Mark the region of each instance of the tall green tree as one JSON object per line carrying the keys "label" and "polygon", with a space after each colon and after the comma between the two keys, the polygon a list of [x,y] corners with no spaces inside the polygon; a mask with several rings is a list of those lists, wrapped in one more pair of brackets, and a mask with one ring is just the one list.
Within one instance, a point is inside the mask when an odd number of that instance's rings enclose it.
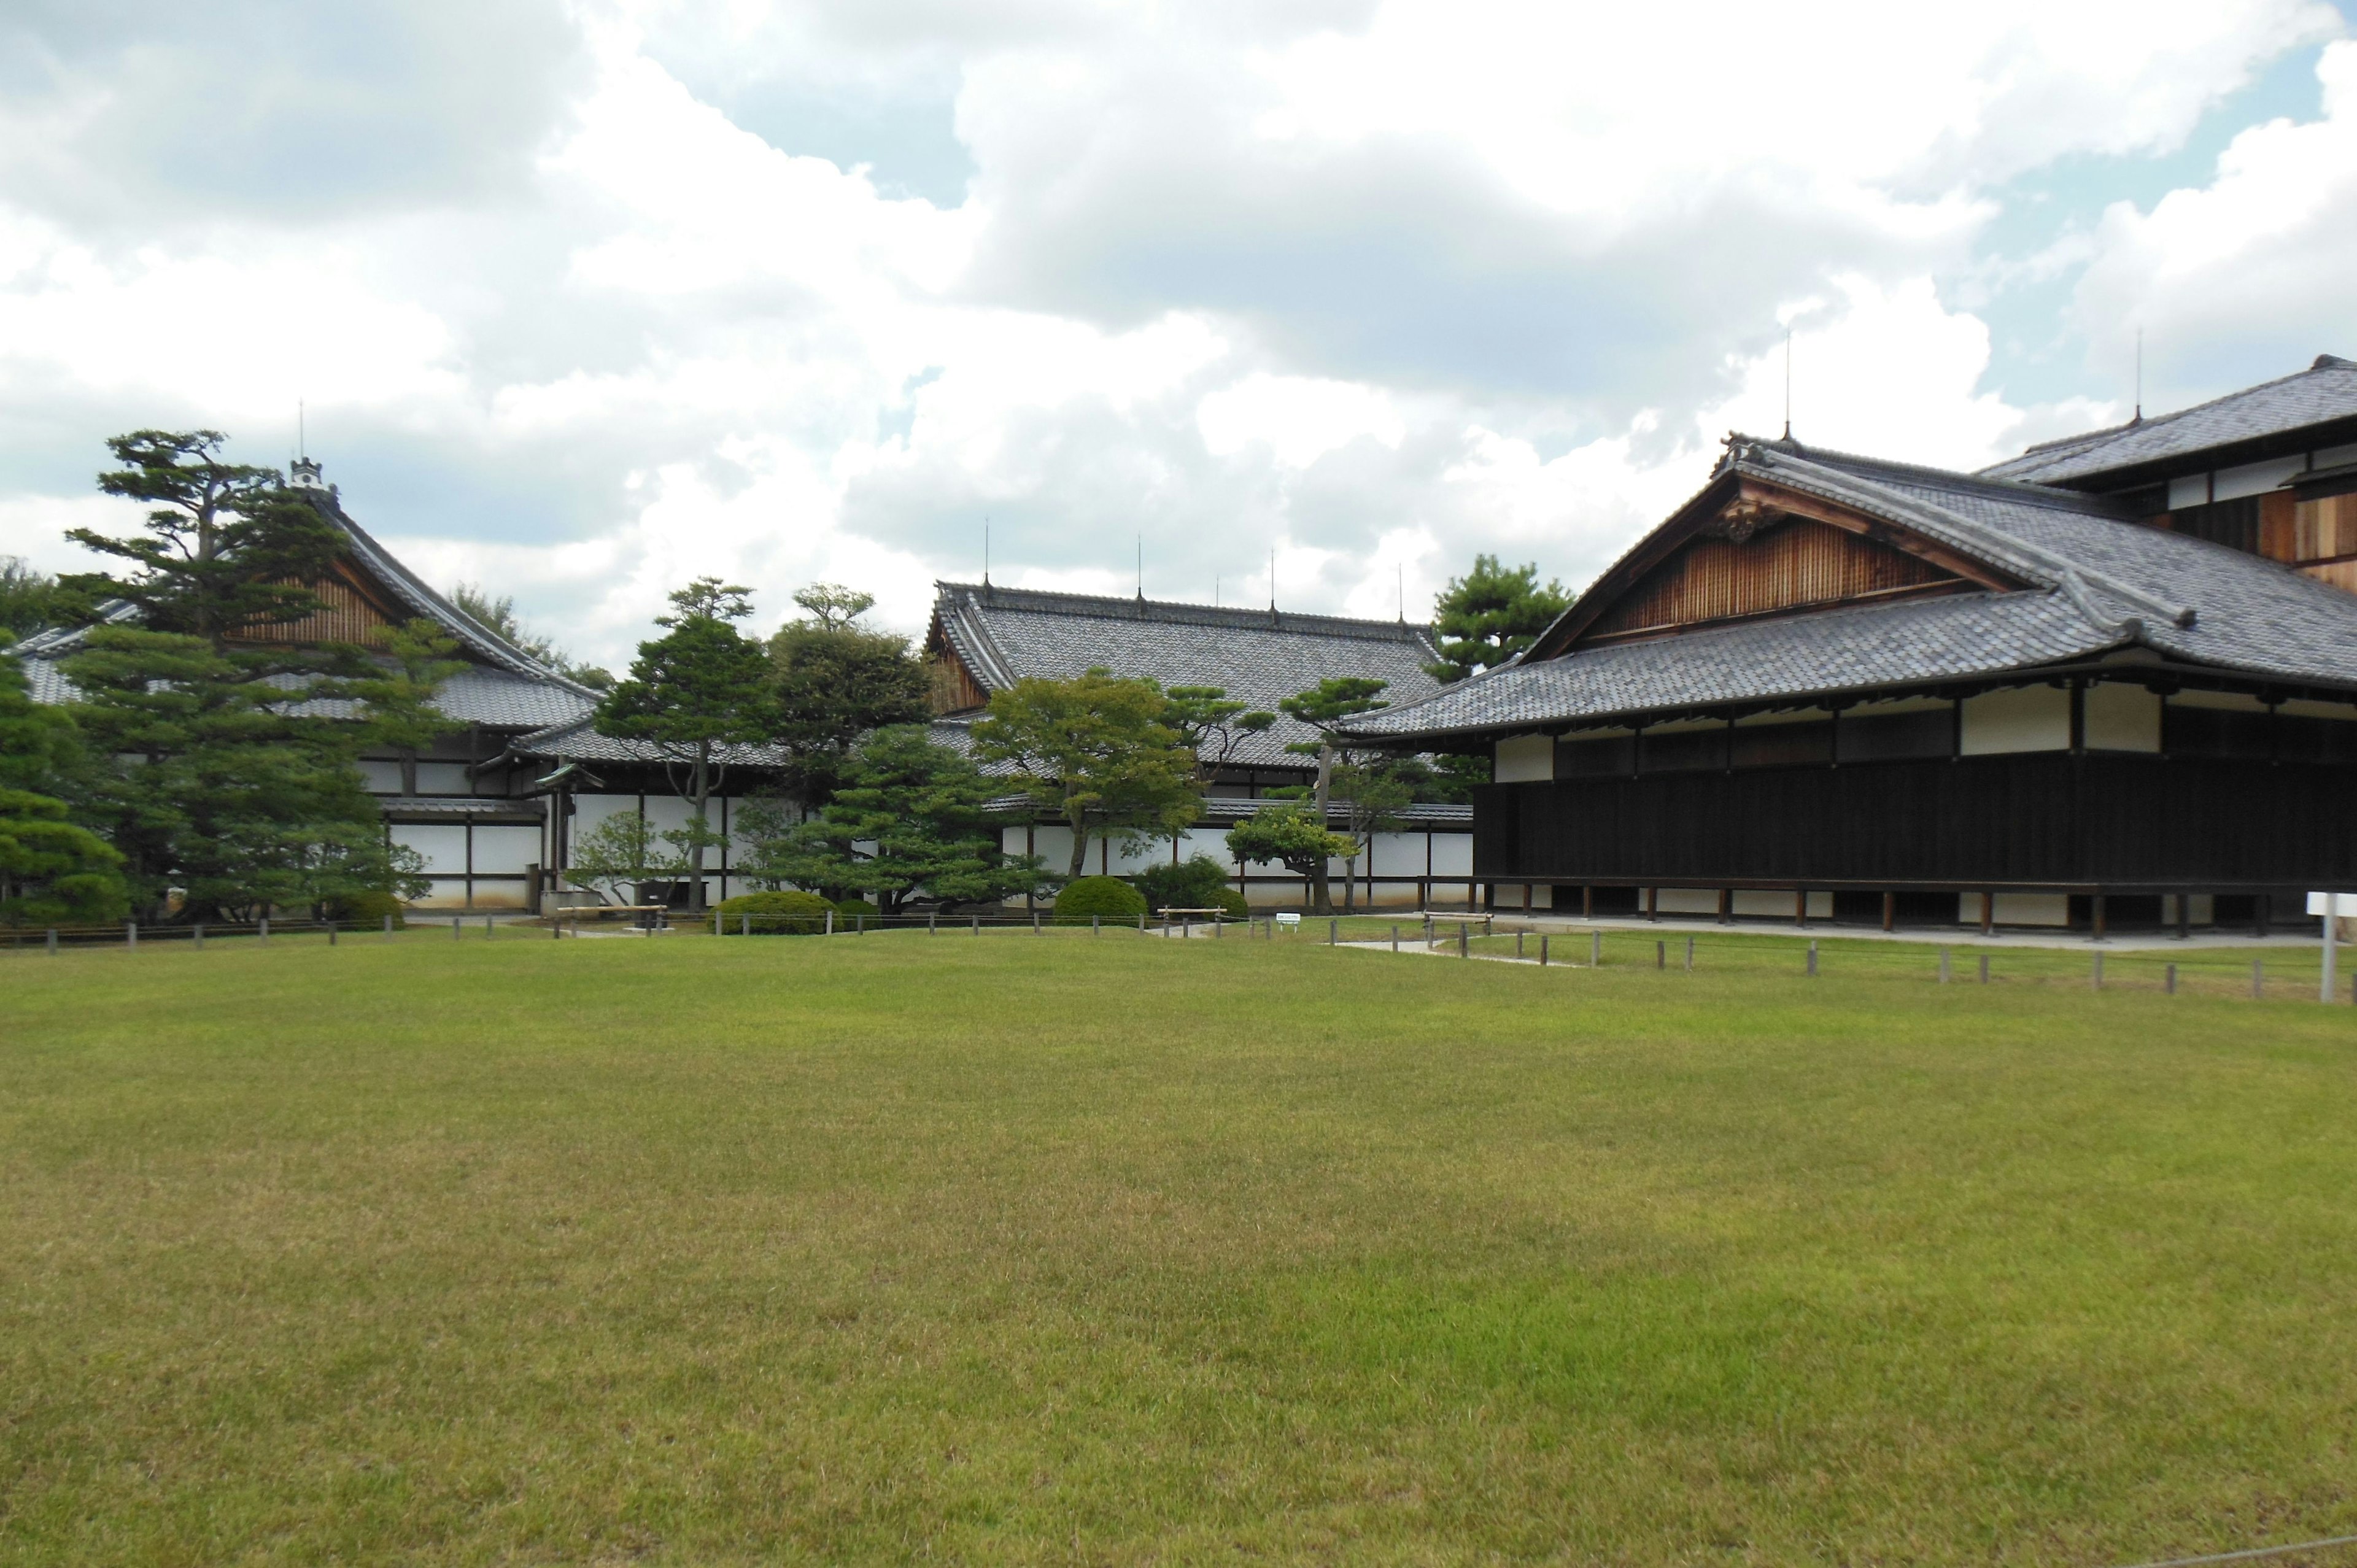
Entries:
{"label": "tall green tree", "polygon": [[119,919],[127,907],[127,890],[120,874],[122,857],[93,832],[71,821],[66,798],[88,784],[88,760],[71,720],[57,708],[35,703],[18,661],[0,649],[0,925],[60,925]]}
{"label": "tall green tree", "polygon": [[[1280,701],[1280,710],[1319,731],[1319,739],[1313,743],[1295,743],[1289,749],[1317,757],[1318,766],[1313,796],[1319,823],[1327,822],[1338,748],[1332,732],[1351,716],[1389,706],[1381,695],[1388,682],[1362,677],[1331,677],[1321,681],[1317,686]],[[1325,860],[1320,858],[1313,878],[1316,914],[1331,914],[1332,908]]]}
{"label": "tall green tree", "polygon": [[1093,837],[1135,845],[1170,836],[1200,820],[1202,800],[1194,754],[1169,721],[1168,697],[1149,681],[1118,678],[1100,667],[1071,680],[1025,679],[993,694],[986,714],[972,730],[977,757],[1013,766],[1038,810],[1064,821],[1072,830],[1069,878],[1084,875],[1086,849]]}
{"label": "tall green tree", "polygon": [[99,475],[102,492],[148,503],[141,532],[123,539],[80,528],[70,536],[130,569],[67,579],[77,590],[136,605],[139,625],[95,627],[62,667],[81,695],[70,710],[95,756],[107,759],[79,805],[121,854],[135,905],[157,912],[177,888],[184,918],[248,918],[277,907],[317,907],[366,893],[420,893],[415,856],[391,844],[353,764],[371,737],[367,701],[350,684],[377,671],[363,650],[266,636],[313,613],[320,603],[308,586],[330,574],[344,537],[305,495],[280,488],[275,471],[223,461],[220,433],[145,430],[106,443],[122,467]]}
{"label": "tall green tree", "polygon": [[0,555],[0,639],[11,635],[20,639],[48,628],[77,623],[87,617],[91,607],[86,594],[75,593],[16,555]]}
{"label": "tall green tree", "polygon": [[805,614],[783,626],[768,642],[778,709],[773,738],[788,757],[787,783],[811,811],[822,807],[833,794],[854,748],[867,734],[888,726],[921,723],[929,714],[927,673],[904,638],[860,626],[857,618],[873,606],[873,596],[836,585],[816,583],[793,595]]}
{"label": "tall green tree", "polygon": [[[1248,703],[1229,697],[1224,688],[1209,685],[1177,685],[1165,690],[1167,721],[1195,757],[1198,788],[1205,793],[1221,770],[1231,764],[1239,747],[1248,736],[1267,732],[1278,720],[1275,713],[1250,709]],[[1175,857],[1180,834],[1172,835]]]}
{"label": "tall green tree", "polygon": [[1555,580],[1538,583],[1534,563],[1506,570],[1494,555],[1478,554],[1472,570],[1461,578],[1452,578],[1436,603],[1434,628],[1439,638],[1440,662],[1426,667],[1437,681],[1453,682],[1501,664],[1528,647],[1570,605],[1570,595]]}
{"label": "tall green tree", "polygon": [[[220,453],[227,438],[216,431],[171,432],[143,430],[106,440],[121,467],[99,475],[101,492],[148,504],[143,534],[124,538],[76,527],[66,537],[136,568],[129,574],[94,574],[67,578],[67,585],[135,604],[145,630],[201,638],[221,650],[242,631],[303,620],[320,605],[308,585],[326,577],[345,545],[343,536],[304,495],[285,489],[275,469],[225,462]],[[274,659],[309,668],[296,650],[283,648],[249,651],[244,667]]]}
{"label": "tall green tree", "polygon": [[761,646],[741,635],[732,623],[750,615],[749,589],[706,576],[668,595],[674,612],[656,620],[669,630],[664,636],[640,644],[629,675],[608,694],[593,715],[597,733],[646,744],[662,761],[673,789],[691,807],[687,850],[691,910],[699,914],[706,908],[704,875],[706,849],[721,841],[710,825],[710,800],[725,780],[729,746],[758,744],[773,733],[777,709]]}
{"label": "tall green tree", "polygon": [[1036,858],[1006,856],[985,804],[999,789],[959,752],[931,742],[921,725],[878,729],[856,749],[833,798],[817,814],[781,832],[770,832],[756,843],[748,876],[813,888],[838,897],[844,890],[871,895],[886,914],[920,893],[948,903],[994,902],[1036,888],[1039,880]]}
{"label": "tall green tree", "polygon": [[577,660],[552,639],[525,625],[517,613],[512,596],[493,596],[479,585],[463,582],[454,585],[445,596],[462,613],[544,665],[581,684],[601,692],[611,689],[614,678],[603,668]]}

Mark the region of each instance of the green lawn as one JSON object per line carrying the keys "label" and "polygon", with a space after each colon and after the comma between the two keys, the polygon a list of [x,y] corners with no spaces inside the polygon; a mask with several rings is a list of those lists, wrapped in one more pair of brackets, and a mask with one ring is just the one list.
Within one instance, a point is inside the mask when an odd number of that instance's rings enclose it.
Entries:
{"label": "green lawn", "polygon": [[1652,970],[1652,938],[1625,937],[1605,970],[1454,962],[1283,941],[946,932],[801,940],[232,941],[0,958],[0,1562],[39,1563],[1487,1562],[2110,1563],[2357,1531],[2357,1009],[2246,993],[2247,959],[2226,954],[2212,988],[2088,990],[2082,954],[2010,983],[1936,985],[1931,951],[1828,941],[1814,983],[1790,941],[1706,935],[1696,972]]}

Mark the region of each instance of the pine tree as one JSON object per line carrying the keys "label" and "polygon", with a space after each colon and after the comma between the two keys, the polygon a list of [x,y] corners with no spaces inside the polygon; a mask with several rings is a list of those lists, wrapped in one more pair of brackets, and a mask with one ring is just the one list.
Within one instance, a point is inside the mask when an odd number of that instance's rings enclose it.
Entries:
{"label": "pine tree", "polygon": [[1437,602],[1433,629],[1439,635],[1442,661],[1426,668],[1437,680],[1453,682],[1501,664],[1533,643],[1571,602],[1558,581],[1537,582],[1535,563],[1505,570],[1494,555],[1478,554],[1472,570],[1461,578],[1452,579]]}
{"label": "pine tree", "polygon": [[70,710],[94,754],[112,760],[95,770],[81,806],[121,855],[135,906],[155,913],[178,891],[184,918],[249,918],[277,908],[318,908],[364,893],[422,893],[414,855],[390,843],[354,760],[373,737],[365,687],[385,677],[361,649],[289,640],[268,633],[313,615],[320,602],[308,585],[330,575],[344,536],[305,495],[281,488],[274,470],[223,462],[220,433],[147,431],[113,438],[107,444],[124,467],[99,476],[102,492],[149,502],[143,534],[121,539],[78,528],[69,536],[135,569],[123,576],[94,574],[66,579],[78,591],[135,604],[139,624],[98,626],[62,666],[80,695]]}
{"label": "pine tree", "polygon": [[847,890],[873,896],[887,914],[920,892],[947,903],[995,902],[1038,886],[1037,862],[1006,856],[985,805],[998,788],[958,751],[932,743],[921,726],[905,725],[878,730],[854,753],[834,796],[817,815],[758,845],[748,875],[836,893]]}
{"label": "pine tree", "polygon": [[675,611],[656,623],[670,628],[664,637],[641,643],[629,675],[602,702],[593,720],[598,734],[645,743],[662,758],[673,788],[693,808],[686,843],[691,910],[699,914],[705,908],[704,869],[706,848],[721,841],[709,826],[709,800],[726,779],[728,747],[765,741],[774,727],[776,711],[768,662],[759,645],[742,636],[731,623],[750,614],[749,589],[705,576],[669,596]]}

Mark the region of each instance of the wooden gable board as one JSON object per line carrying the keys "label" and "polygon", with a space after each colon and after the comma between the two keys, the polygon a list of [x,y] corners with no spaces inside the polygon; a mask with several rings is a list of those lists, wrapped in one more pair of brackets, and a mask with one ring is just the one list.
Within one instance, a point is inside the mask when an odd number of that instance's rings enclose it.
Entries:
{"label": "wooden gable board", "polygon": [[1703,626],[1820,610],[1847,604],[2018,585],[1967,557],[1887,521],[1749,477],[1730,476],[1698,497],[1598,580],[1531,651],[1529,659],[1553,658],[1577,647],[1668,635]]}

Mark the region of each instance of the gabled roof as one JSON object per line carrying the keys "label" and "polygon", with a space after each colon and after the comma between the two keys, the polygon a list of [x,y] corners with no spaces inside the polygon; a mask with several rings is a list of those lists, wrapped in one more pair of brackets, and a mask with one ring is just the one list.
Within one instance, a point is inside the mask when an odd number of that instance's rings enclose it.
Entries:
{"label": "gabled roof", "polygon": [[[445,682],[435,705],[455,721],[497,728],[545,727],[585,717],[597,702],[597,693],[544,664],[454,606],[418,577],[345,512],[334,489],[307,485],[299,489],[345,537],[348,560],[379,594],[412,615],[436,622],[452,637],[469,667]],[[59,663],[81,647],[90,627],[50,629],[24,639],[6,651],[20,658],[37,700],[50,703],[70,701],[74,692]],[[127,624],[138,618],[135,607],[120,600],[101,606],[96,625]],[[317,712],[336,712],[344,704],[317,703]]]}
{"label": "gabled roof", "polygon": [[2098,497],[1735,436],[1711,482],[1655,533],[1680,529],[1731,502],[1745,484],[1841,507],[1978,565],[1996,585],[1951,596],[1821,610],[1706,628],[1649,640],[1570,650],[1563,635],[1620,569],[1609,570],[1523,659],[1448,688],[1431,701],[1358,720],[1351,733],[1372,741],[1432,743],[1515,729],[1641,720],[1725,706],[1791,704],[1832,696],[1865,696],[2015,675],[2135,649],[2158,660],[2316,688],[2357,691],[2357,597],[2259,557],[2129,521],[2114,504]]}
{"label": "gabled roof", "polygon": [[[1027,678],[1071,679],[1096,666],[1164,685],[1215,685],[1253,709],[1275,712],[1279,702],[1329,677],[1366,677],[1388,682],[1387,698],[1397,706],[1418,702],[1441,689],[1423,667],[1440,659],[1427,628],[1417,624],[941,582],[928,641],[929,650],[953,652],[986,694]],[[1236,765],[1301,768],[1306,759],[1284,749],[1290,743],[1315,740],[1313,729],[1282,716],[1271,730],[1244,738],[1232,757]]]}
{"label": "gabled roof", "polygon": [[[2185,460],[2212,448],[2233,448],[2309,431],[2347,441],[2357,437],[2346,431],[2325,428],[2357,420],[2357,363],[2328,354],[2319,356],[2308,370],[2168,414],[2033,446],[2015,457],[1981,470],[1982,476],[2064,485],[2133,480],[2190,467]],[[2227,453],[2228,462],[2242,460],[2243,454]]]}

